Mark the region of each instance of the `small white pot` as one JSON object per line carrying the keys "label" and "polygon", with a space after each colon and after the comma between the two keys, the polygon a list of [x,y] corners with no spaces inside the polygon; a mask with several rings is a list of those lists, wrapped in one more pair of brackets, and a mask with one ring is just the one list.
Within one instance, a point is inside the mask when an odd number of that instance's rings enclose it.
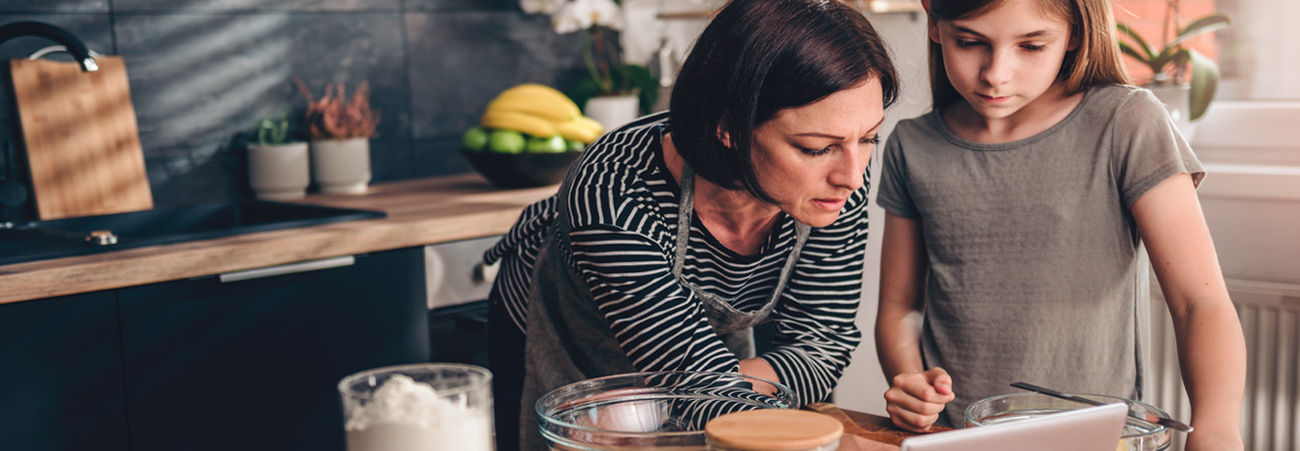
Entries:
{"label": "small white pot", "polygon": [[371,179],[369,144],[368,138],[355,138],[346,140],[320,140],[311,142],[312,176],[323,194],[364,194]]}
{"label": "small white pot", "polygon": [[584,110],[584,115],[599,122],[604,128],[606,132],[612,131],[636,119],[639,115],[639,101],[637,95],[621,95],[619,96],[600,96],[589,99]]}
{"label": "small white pot", "polygon": [[277,145],[248,145],[248,156],[249,183],[258,199],[274,200],[278,201],[305,198],[306,190],[310,183],[310,176],[308,152],[308,144],[304,142]]}
{"label": "small white pot", "polygon": [[1190,106],[1190,85],[1183,85],[1164,84],[1166,85],[1151,85],[1145,86],[1164,104],[1169,116],[1185,139],[1189,143],[1193,140],[1197,124],[1190,122],[1191,111]]}

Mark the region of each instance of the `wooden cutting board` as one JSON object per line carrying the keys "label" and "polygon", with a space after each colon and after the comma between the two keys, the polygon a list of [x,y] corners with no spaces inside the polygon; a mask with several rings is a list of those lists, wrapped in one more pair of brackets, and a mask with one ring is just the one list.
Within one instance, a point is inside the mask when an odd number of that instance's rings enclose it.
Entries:
{"label": "wooden cutting board", "polygon": [[78,63],[17,59],[10,61],[11,74],[38,216],[42,220],[152,209],[153,205],[123,58],[115,56],[96,57],[97,72],[82,72]]}

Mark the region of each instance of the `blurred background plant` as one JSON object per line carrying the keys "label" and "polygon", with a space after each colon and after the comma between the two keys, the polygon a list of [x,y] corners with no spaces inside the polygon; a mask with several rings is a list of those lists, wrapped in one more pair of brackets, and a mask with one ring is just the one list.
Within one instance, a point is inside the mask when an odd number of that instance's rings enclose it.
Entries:
{"label": "blurred background plant", "polygon": [[627,23],[619,1],[613,0],[519,0],[523,11],[530,14],[542,13],[550,16],[554,31],[558,34],[586,31],[582,52],[584,62],[589,76],[573,84],[564,92],[578,105],[585,105],[590,98],[601,96],[634,95],[638,97],[641,113],[648,114],[658,98],[658,81],[644,65],[625,62],[617,34]]}
{"label": "blurred background plant", "polygon": [[344,83],[327,85],[324,94],[318,99],[314,97],[311,91],[300,78],[295,77],[294,81],[300,91],[306,99],[308,104],[303,120],[306,134],[311,140],[342,140],[354,138],[373,138],[380,120],[379,113],[371,109],[369,98],[369,84],[363,80],[349,99]]}
{"label": "blurred background plant", "polygon": [[1190,85],[1190,120],[1197,120],[1205,113],[1217,90],[1220,74],[1219,67],[1215,61],[1193,49],[1184,47],[1185,42],[1195,37],[1222,29],[1230,25],[1230,18],[1225,14],[1217,13],[1197,18],[1185,26],[1181,25],[1181,5],[1179,0],[1166,0],[1166,12],[1158,40],[1149,43],[1130,25],[1117,22],[1117,28],[1127,40],[1120,40],[1121,52],[1149,68],[1154,75],[1146,86],[1179,85]]}
{"label": "blurred background plant", "polygon": [[277,115],[263,118],[258,121],[254,131],[257,145],[265,146],[282,145],[300,141],[297,135],[297,130],[294,123],[288,118],[288,108],[282,105]]}

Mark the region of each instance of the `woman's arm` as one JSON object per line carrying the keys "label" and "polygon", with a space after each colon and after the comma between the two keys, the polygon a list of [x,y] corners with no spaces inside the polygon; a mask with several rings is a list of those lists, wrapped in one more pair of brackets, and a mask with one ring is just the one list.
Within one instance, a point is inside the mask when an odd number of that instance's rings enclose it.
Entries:
{"label": "woman's arm", "polygon": [[1169,178],[1138,199],[1131,208],[1171,314],[1177,339],[1181,368],[1193,410],[1190,424],[1196,429],[1188,436],[1187,451],[1243,449],[1239,427],[1245,380],[1246,350],[1239,321],[1226,289],[1213,244],[1190,175],[1183,173]]}
{"label": "woman's arm", "polygon": [[927,260],[920,222],[887,212],[882,247],[879,302],[875,334],[878,357],[891,388],[885,393],[888,411],[894,424],[901,428],[914,431],[927,431],[942,412],[945,404],[954,398],[951,386],[951,378],[939,367],[926,372],[923,364],[920,347],[921,322],[919,317],[923,309],[923,297]]}

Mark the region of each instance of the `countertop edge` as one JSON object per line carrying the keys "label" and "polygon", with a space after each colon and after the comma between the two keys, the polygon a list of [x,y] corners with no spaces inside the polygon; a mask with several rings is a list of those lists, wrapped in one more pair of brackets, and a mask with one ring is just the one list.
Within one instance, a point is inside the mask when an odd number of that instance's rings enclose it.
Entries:
{"label": "countertop edge", "polygon": [[558,186],[511,190],[494,189],[476,173],[373,185],[367,194],[358,196],[312,195],[299,202],[309,204],[384,211],[389,217],[246,234],[215,239],[139,248],[100,254],[4,265],[0,269],[0,304],[10,303],[192,278],[298,262],[499,235],[508,231],[525,207],[554,193]]}

